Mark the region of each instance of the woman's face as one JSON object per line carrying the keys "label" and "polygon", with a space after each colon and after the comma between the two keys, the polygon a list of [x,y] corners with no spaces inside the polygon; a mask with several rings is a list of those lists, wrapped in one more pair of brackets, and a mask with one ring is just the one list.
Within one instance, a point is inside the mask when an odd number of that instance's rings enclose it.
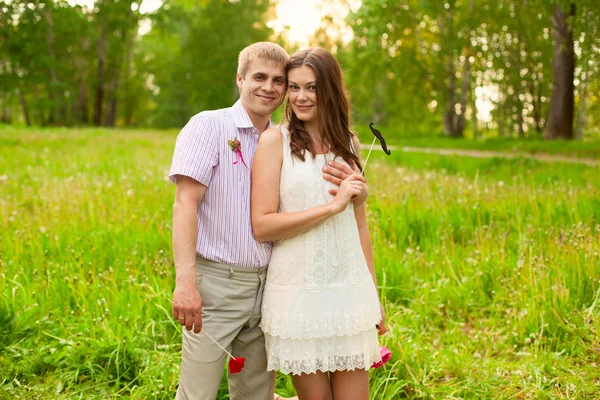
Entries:
{"label": "woman's face", "polygon": [[317,117],[316,76],[313,69],[307,65],[292,69],[288,73],[288,97],[292,110],[299,120],[306,122],[316,122]]}

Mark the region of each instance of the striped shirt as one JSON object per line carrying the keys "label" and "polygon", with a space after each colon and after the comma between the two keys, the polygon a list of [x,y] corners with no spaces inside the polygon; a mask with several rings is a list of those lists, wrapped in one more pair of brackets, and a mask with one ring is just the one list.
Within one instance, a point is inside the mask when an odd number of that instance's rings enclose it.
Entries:
{"label": "striped shirt", "polygon": [[[272,243],[258,243],[254,238],[252,230],[250,208],[251,180],[251,169],[260,133],[253,125],[240,100],[230,108],[202,112],[194,116],[190,120],[178,135],[169,177],[176,184],[178,174],[190,177],[207,187],[204,197],[198,210],[198,235],[196,252],[208,260],[248,268],[259,268],[268,264],[271,254]],[[236,138],[240,141],[242,156],[248,168],[240,161],[235,164],[239,157],[230,147],[227,141]]]}

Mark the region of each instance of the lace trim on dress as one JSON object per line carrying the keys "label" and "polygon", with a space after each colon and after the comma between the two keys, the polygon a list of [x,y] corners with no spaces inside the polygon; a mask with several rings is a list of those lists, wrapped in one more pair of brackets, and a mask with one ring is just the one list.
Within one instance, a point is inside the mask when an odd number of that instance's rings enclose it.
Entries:
{"label": "lace trim on dress", "polygon": [[317,320],[313,318],[300,318],[296,315],[287,313],[282,315],[272,314],[263,315],[260,325],[261,329],[266,333],[283,338],[302,339],[306,339],[335,336],[350,335],[355,335],[363,331],[373,328],[380,320],[380,316],[379,312],[375,313],[365,307],[365,308],[355,310],[350,314],[335,316],[329,315]]}
{"label": "lace trim on dress", "polygon": [[356,335],[321,338],[305,340],[301,339],[285,339],[265,333],[265,342],[267,350],[268,364],[268,369],[280,370],[284,373],[298,374],[303,373],[313,373],[318,370],[322,372],[359,369],[368,370],[374,362],[380,361],[381,357],[377,343],[377,331],[374,327]]}
{"label": "lace trim on dress", "polygon": [[323,358],[319,357],[311,360],[294,361],[286,360],[282,360],[276,357],[270,357],[269,360],[267,370],[272,371],[272,370],[279,371],[285,374],[290,374],[315,373],[316,371],[329,372],[360,369],[368,371],[375,361],[369,358],[366,362],[364,355],[357,355],[355,356],[331,356],[327,358]]}

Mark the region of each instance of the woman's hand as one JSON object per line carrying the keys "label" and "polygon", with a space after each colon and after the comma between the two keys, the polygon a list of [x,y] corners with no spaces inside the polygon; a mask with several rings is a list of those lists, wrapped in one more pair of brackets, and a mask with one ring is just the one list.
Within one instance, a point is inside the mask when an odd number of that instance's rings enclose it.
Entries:
{"label": "woman's hand", "polygon": [[[323,178],[337,186],[339,186],[343,180],[347,178],[351,175],[356,172],[351,168],[348,165],[333,161],[326,163],[323,169],[324,174]],[[365,178],[361,175],[356,175],[358,180],[362,182],[361,189],[361,193],[357,196],[353,197],[352,201],[356,207],[364,203],[368,197],[368,187]],[[338,188],[333,188],[328,191],[333,196],[337,195]]]}
{"label": "woman's hand", "polygon": [[341,182],[339,188],[335,197],[331,203],[335,208],[334,209],[336,213],[340,213],[344,211],[349,203],[355,196],[359,196],[363,188],[363,183],[361,180],[362,177],[358,174],[352,174],[342,181]]}
{"label": "woman's hand", "polygon": [[378,330],[378,335],[382,335],[386,333],[387,332],[386,321],[386,317],[385,310],[382,303],[380,301],[380,308],[381,318],[380,322],[376,326]]}

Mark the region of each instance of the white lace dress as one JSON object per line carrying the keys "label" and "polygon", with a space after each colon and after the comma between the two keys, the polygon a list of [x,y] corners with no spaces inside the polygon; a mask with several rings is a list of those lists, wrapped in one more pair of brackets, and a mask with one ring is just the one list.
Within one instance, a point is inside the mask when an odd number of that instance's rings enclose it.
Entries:
{"label": "white lace dress", "polygon": [[[360,369],[368,370],[380,357],[376,326],[381,316],[376,288],[371,278],[361,246],[353,205],[351,202],[345,211],[331,218],[307,232],[275,243],[269,265],[262,307],[261,327],[265,334],[268,362],[268,369],[295,374]],[[297,212],[330,202],[332,197],[327,191],[334,186],[322,178],[322,169],[326,160],[334,160],[334,154],[318,155],[314,158],[307,151],[305,163],[292,157],[287,130],[282,127],[284,155],[280,181],[279,212]],[[339,157],[336,161],[343,162]]]}

